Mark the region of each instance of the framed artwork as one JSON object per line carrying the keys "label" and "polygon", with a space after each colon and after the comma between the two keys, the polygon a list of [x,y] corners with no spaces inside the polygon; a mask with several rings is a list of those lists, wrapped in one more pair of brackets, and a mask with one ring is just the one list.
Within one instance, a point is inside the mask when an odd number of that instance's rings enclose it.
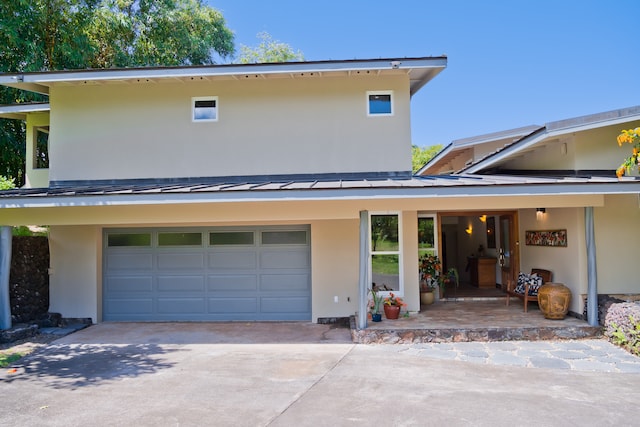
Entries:
{"label": "framed artwork", "polygon": [[487,247],[491,249],[495,249],[496,247],[495,228],[495,218],[493,217],[488,217],[486,221],[487,243]]}
{"label": "framed artwork", "polygon": [[560,230],[531,231],[525,231],[525,244],[535,246],[567,247],[567,233],[565,228]]}

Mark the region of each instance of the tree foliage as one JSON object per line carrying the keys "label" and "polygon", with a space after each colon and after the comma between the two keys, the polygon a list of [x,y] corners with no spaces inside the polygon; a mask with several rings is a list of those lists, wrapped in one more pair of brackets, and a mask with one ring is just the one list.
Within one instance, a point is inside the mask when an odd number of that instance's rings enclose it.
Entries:
{"label": "tree foliage", "polygon": [[261,32],[256,35],[260,42],[256,47],[249,47],[245,45],[241,45],[241,53],[238,62],[245,64],[252,63],[266,63],[281,62],[304,61],[304,54],[300,51],[294,51],[291,46],[273,39],[269,33],[265,32]]}
{"label": "tree foliage", "polygon": [[[233,33],[228,29],[220,12],[204,4],[202,0],[12,0],[0,2],[0,72],[27,72],[72,69],[153,66],[205,65],[214,63],[216,58],[231,58],[235,52]],[[0,174],[14,178],[19,186],[24,185],[25,125],[15,120],[0,119]],[[0,104],[13,104],[34,101],[47,101],[45,96],[0,87]]]}
{"label": "tree foliage", "polygon": [[427,147],[421,147],[414,145],[412,147],[412,168],[414,174],[419,170],[429,161],[437,154],[442,150],[442,145],[438,144],[439,145],[435,145]]}

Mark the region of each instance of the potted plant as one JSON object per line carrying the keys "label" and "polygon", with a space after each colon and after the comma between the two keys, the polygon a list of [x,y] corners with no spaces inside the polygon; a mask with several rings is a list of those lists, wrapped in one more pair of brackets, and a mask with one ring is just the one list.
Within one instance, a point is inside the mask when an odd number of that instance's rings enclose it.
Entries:
{"label": "potted plant", "polygon": [[[419,268],[419,272],[421,280],[421,292],[424,293],[432,292],[438,287],[440,294],[440,298],[443,298],[445,290],[447,284],[452,283],[457,287],[459,283],[459,276],[456,268],[449,268],[445,274],[442,273],[442,264],[438,257],[434,255],[427,254],[420,258]],[[423,299],[422,294],[421,296],[421,302]]]}
{"label": "potted plant", "polygon": [[384,311],[386,319],[398,319],[400,311],[402,307],[406,306],[406,303],[399,297],[395,296],[393,292],[390,292],[389,296],[384,299]]}
{"label": "potted plant", "polygon": [[419,267],[419,274],[421,286],[421,303],[425,304],[429,304],[433,303],[434,297],[433,293],[435,289],[440,287],[442,283],[441,278],[441,264],[439,258],[434,255],[427,254],[420,258]]}
{"label": "potted plant", "polygon": [[372,322],[380,322],[381,320],[380,306],[382,302],[382,296],[378,294],[378,288],[374,283],[369,291],[373,298],[369,300],[369,305],[371,316]]}

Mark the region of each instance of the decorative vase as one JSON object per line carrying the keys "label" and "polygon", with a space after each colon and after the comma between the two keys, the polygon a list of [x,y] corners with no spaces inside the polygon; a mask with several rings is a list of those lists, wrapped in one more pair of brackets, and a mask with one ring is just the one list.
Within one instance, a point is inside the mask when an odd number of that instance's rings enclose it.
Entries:
{"label": "decorative vase", "polygon": [[398,319],[401,307],[399,306],[392,306],[384,304],[384,310],[385,316],[386,318],[391,320],[396,319]]}
{"label": "decorative vase", "polygon": [[371,320],[374,322],[380,322],[382,319],[382,315],[379,313],[371,313]]}
{"label": "decorative vase", "polygon": [[538,295],[538,301],[540,309],[546,318],[558,320],[564,319],[568,311],[571,298],[571,290],[562,283],[555,283],[547,282],[539,288]]}
{"label": "decorative vase", "polygon": [[427,292],[423,292],[420,294],[420,298],[421,304],[425,305],[429,305],[434,303],[434,298],[435,300],[434,294],[431,290]]}

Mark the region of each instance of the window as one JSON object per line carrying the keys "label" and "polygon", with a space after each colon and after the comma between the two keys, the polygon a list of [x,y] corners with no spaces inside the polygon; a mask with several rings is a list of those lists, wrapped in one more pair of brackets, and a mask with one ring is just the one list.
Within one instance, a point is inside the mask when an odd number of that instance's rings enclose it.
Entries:
{"label": "window", "polygon": [[367,92],[368,114],[370,116],[388,116],[393,115],[392,91],[376,92],[371,91]]}
{"label": "window", "polygon": [[34,169],[48,169],[49,167],[48,143],[49,139],[49,127],[47,126],[40,127],[34,128],[35,143],[34,146]]}
{"label": "window", "polygon": [[419,258],[425,255],[437,255],[437,244],[436,221],[434,215],[421,215],[418,219],[418,244]]}
{"label": "window", "polygon": [[215,246],[242,245],[254,245],[254,233],[251,231],[233,231],[231,232],[211,232],[209,236],[210,240],[210,245]]}
{"label": "window", "polygon": [[196,97],[192,99],[192,121],[197,122],[212,122],[218,120],[218,97]]}
{"label": "window", "polygon": [[162,232],[158,234],[158,246],[202,246],[202,233],[196,232],[185,233],[179,232]]}
{"label": "window", "polygon": [[262,234],[262,244],[269,245],[306,244],[307,242],[307,231],[263,231]]}
{"label": "window", "polygon": [[113,233],[108,235],[108,247],[151,247],[151,233]]}
{"label": "window", "polygon": [[370,275],[372,282],[377,285],[379,290],[387,290],[402,293],[403,289],[402,284],[401,224],[399,216],[396,212],[392,214],[371,214],[370,219],[370,251],[371,255],[370,262]]}

